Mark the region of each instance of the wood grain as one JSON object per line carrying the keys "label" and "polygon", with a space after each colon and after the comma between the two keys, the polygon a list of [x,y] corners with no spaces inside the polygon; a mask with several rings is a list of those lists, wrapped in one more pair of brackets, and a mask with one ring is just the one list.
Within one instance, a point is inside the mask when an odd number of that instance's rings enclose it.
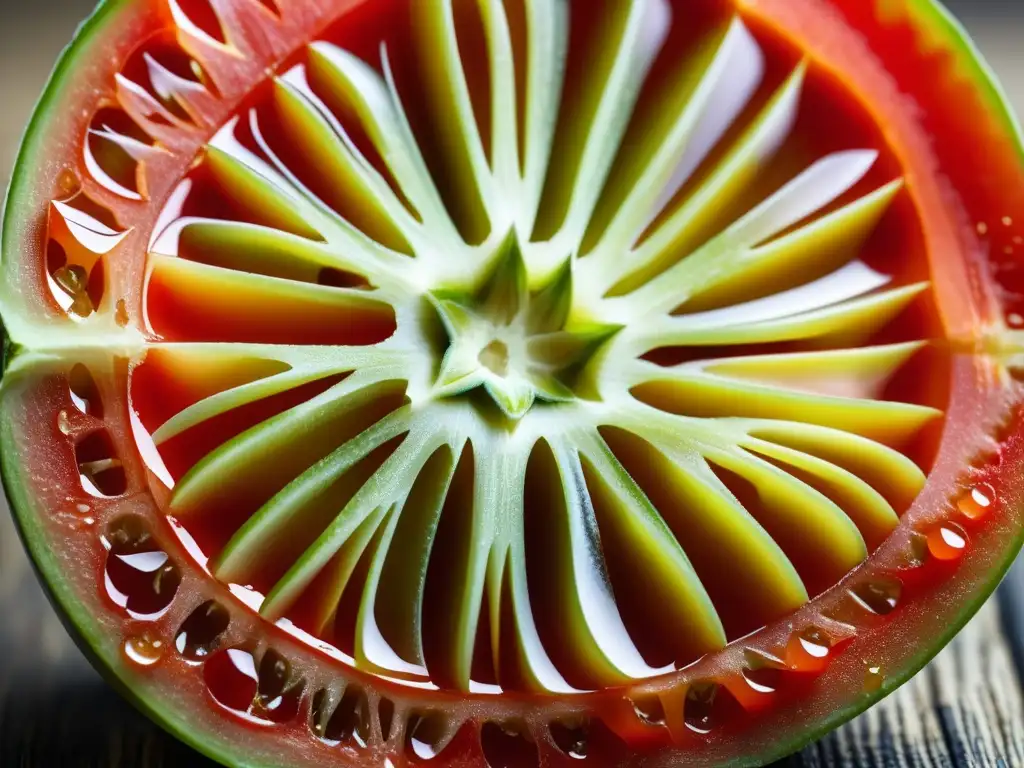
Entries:
{"label": "wood grain", "polygon": [[[1024,765],[1024,699],[1020,684],[1024,642],[1024,560],[1017,565],[998,594],[965,629],[921,674],[873,709],[797,755],[782,762],[776,768],[1016,768]],[[124,768],[208,768],[214,765],[178,743],[125,704],[84,661],[49,608],[27,568],[5,569],[1,580],[8,594],[0,597],[0,751],[2,768],[89,768],[105,766]],[[0,523],[0,533],[6,543],[12,533],[7,519]]]}
{"label": "wood grain", "polygon": [[[1024,565],[1019,562],[998,595],[925,671],[870,712],[780,765],[789,768],[1024,768],[1024,707],[1021,684],[1024,660]],[[0,768],[207,768],[213,765],[169,737],[124,703],[82,659],[45,601],[25,561],[6,511],[0,508]],[[16,151],[16,140],[53,61],[91,0],[66,0],[56,5],[45,1],[26,5],[0,23],[0,94],[0,178],[5,178]],[[1019,31],[1024,20],[1024,3],[989,4],[1000,13],[998,24],[975,19],[974,29],[1017,102],[1024,104],[1024,67],[1019,66]]]}
{"label": "wood grain", "polygon": [[877,766],[899,768],[988,767],[1016,768],[1024,765],[1024,712],[1018,663],[1022,648],[1019,632],[1024,628],[1024,563],[1019,563],[995,599],[991,600],[960,635],[925,670],[882,703],[785,764],[818,768],[855,768]]}

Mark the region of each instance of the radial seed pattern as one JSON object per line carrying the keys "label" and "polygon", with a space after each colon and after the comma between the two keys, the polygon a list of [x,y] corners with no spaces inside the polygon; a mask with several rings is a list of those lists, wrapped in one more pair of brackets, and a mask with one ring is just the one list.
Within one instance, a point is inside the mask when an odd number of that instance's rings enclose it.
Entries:
{"label": "radial seed pattern", "polygon": [[468,690],[524,689],[569,692],[611,686],[680,667],[794,610],[844,577],[884,541],[923,485],[928,454],[919,438],[941,415],[904,374],[924,345],[886,331],[927,290],[894,254],[872,253],[871,243],[903,195],[896,164],[871,146],[836,146],[801,112],[813,73],[735,19],[689,20],[684,2],[628,0],[579,19],[579,5],[547,0],[463,3],[417,0],[382,44],[354,53],[328,35],[311,45],[221,128],[167,204],[150,247],[145,317],[155,341],[132,376],[137,437],[152,471],[169,490],[166,510],[195,539],[212,572],[270,621],[328,642],[358,667],[398,680]]}

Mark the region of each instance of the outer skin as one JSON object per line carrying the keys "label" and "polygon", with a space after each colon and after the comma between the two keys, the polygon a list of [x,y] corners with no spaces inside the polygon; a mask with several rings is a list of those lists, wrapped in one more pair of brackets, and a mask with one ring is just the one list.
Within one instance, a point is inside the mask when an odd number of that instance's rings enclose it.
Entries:
{"label": "outer skin", "polygon": [[[108,646],[89,611],[83,609],[62,577],[59,563],[33,526],[33,501],[20,481],[17,454],[18,437],[9,419],[0,420],[0,474],[16,523],[52,603],[86,656],[125,697],[179,739],[220,763],[248,768],[278,768],[277,763],[264,760],[241,762],[230,741],[205,737],[185,715],[125,686],[111,671],[111,657],[102,651]],[[135,0],[102,0],[90,18],[84,22],[60,58],[28,126],[8,192],[5,210],[6,226],[1,236],[4,256],[15,253],[23,234],[18,204],[32,195],[34,157],[45,149],[47,122],[58,118],[66,96],[64,75],[94,55],[95,45],[102,45],[106,30]],[[1012,138],[1018,155],[1024,162],[1024,134],[993,71],[958,21],[938,0],[902,0],[919,27],[931,35],[933,44],[951,57],[985,97],[991,114]],[[856,716],[907,681],[952,639],[988,598],[1014,560],[1024,541],[1024,528],[1008,548],[1004,560],[992,572],[988,587],[964,605],[955,619],[902,669],[891,671],[883,687],[873,695],[857,697],[847,708],[837,710],[814,730],[757,755],[739,758],[728,764],[739,767],[765,764],[794,752]],[[0,356],[0,370],[5,370],[20,348],[4,328]]]}

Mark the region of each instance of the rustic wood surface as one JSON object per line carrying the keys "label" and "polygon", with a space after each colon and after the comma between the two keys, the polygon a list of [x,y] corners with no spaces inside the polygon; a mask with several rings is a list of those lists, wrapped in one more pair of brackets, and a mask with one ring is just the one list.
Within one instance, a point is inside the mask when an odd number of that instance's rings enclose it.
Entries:
{"label": "rustic wood surface", "polygon": [[[1024,768],[1024,561],[1018,564],[997,595],[955,641],[928,668],[890,698],[855,721],[780,765],[792,768],[930,768],[977,767]],[[72,644],[43,597],[24,558],[5,509],[0,509],[0,768],[195,768],[213,765],[168,736],[129,707],[92,670]],[[0,179],[6,179],[16,149],[18,136],[55,57],[91,0],[2,0],[0,12]],[[1019,39],[1024,27],[1024,0],[962,0],[959,6],[1019,105],[1024,105],[1024,52]]]}

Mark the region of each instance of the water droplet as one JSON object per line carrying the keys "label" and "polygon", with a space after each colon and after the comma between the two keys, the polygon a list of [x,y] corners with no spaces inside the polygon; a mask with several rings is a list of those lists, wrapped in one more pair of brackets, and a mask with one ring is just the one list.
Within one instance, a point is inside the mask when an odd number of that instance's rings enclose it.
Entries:
{"label": "water droplet", "polygon": [[1007,314],[1006,321],[1009,327],[1016,329],[1024,328],[1024,315],[1014,312]]}
{"label": "water droplet", "polygon": [[210,600],[197,607],[182,624],[175,638],[175,646],[179,654],[189,661],[198,662],[204,659],[217,647],[219,638],[229,628],[230,616],[227,610],[217,602]]}
{"label": "water droplet", "polygon": [[640,721],[647,725],[654,726],[663,725],[667,722],[664,706],[659,696],[653,695],[641,696],[633,699],[633,707],[636,714]]}
{"label": "water droplet", "polygon": [[979,222],[977,225],[977,230],[979,234],[983,236],[987,234],[989,230],[987,223],[983,222]]}
{"label": "water droplet", "polygon": [[827,641],[823,641],[820,636],[816,631],[812,630],[799,636],[799,641],[805,651],[811,656],[815,658],[823,658],[827,656],[829,652],[829,648]]}
{"label": "water droplet", "polygon": [[57,423],[59,431],[64,435],[68,435],[72,432],[72,427],[69,415],[66,410],[61,410],[58,414]]}
{"label": "water droplet", "polygon": [[165,650],[163,641],[153,638],[147,634],[131,637],[126,640],[124,646],[125,655],[132,661],[142,666],[151,666],[161,659]]}
{"label": "water droplet", "polygon": [[786,649],[786,660],[789,667],[795,671],[815,673],[823,671],[827,665],[829,658],[832,644],[830,638],[821,630],[815,627],[809,627],[792,635]]}
{"label": "water droplet", "polygon": [[872,693],[880,690],[885,680],[885,675],[882,666],[868,662],[866,665],[865,673],[864,686],[865,690]]}
{"label": "water droplet", "polygon": [[882,616],[888,615],[897,607],[902,591],[902,584],[895,579],[877,578],[860,584],[850,589],[850,594],[865,608],[873,613]]}
{"label": "water droplet", "polygon": [[1013,221],[1012,217],[1008,216],[1004,216],[1001,221],[1004,226],[1009,227],[1013,225]]}
{"label": "water droplet", "polygon": [[91,517],[92,516],[88,516],[83,518],[82,522],[85,526],[89,527],[95,524],[95,518]]}
{"label": "water droplet", "polygon": [[90,505],[82,503],[78,503],[76,506],[76,511],[81,514],[85,514],[90,513],[91,509]]}
{"label": "water droplet", "polygon": [[991,512],[996,496],[995,492],[991,486],[983,483],[968,491],[959,501],[957,506],[961,513],[973,520],[981,519]]}
{"label": "water droplet", "polygon": [[430,713],[422,714],[414,713],[408,719],[406,729],[406,747],[418,760],[430,760],[436,757],[442,752],[448,741],[448,726],[444,717],[438,713]]}
{"label": "water droplet", "polygon": [[58,179],[58,187],[61,194],[66,197],[70,197],[80,189],[80,185],[77,177],[73,171],[69,168],[65,168],[61,172]]}
{"label": "water droplet", "polygon": [[550,724],[549,729],[553,740],[561,752],[573,759],[581,760],[587,758],[588,748],[588,736],[586,724],[582,722],[573,722],[554,722]]}
{"label": "water droplet", "polygon": [[963,555],[968,543],[967,533],[958,524],[947,522],[935,527],[927,534],[928,550],[932,556],[939,560],[950,561],[957,560]]}

